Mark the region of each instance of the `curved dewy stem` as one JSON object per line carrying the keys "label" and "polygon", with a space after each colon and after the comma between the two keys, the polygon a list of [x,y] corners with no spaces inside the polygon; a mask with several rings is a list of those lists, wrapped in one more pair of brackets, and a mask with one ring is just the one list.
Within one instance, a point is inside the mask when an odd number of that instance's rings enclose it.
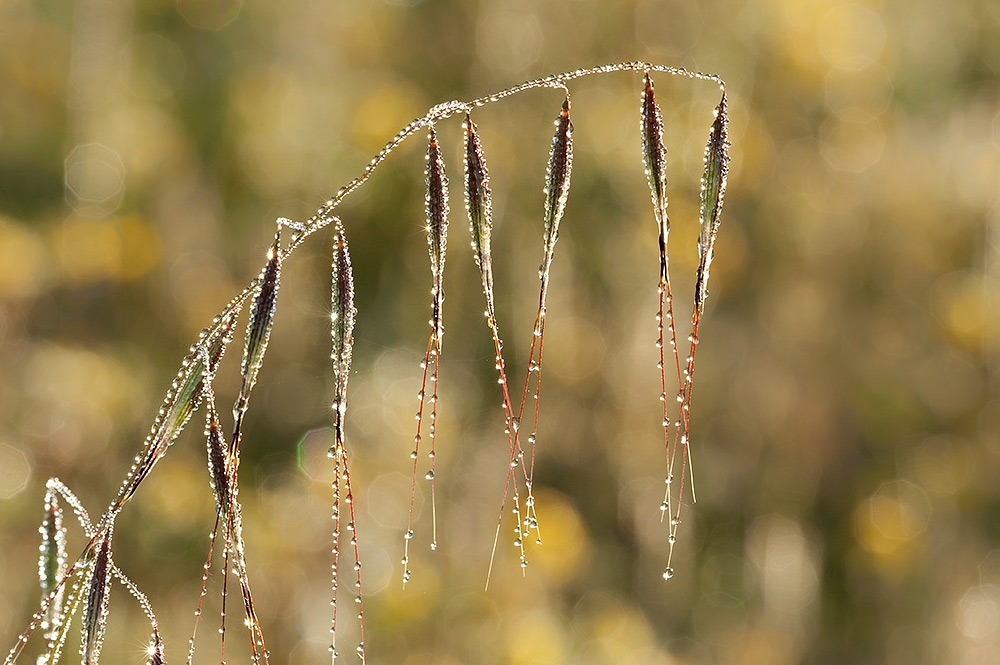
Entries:
{"label": "curved dewy stem", "polygon": [[[568,83],[581,77],[617,73],[643,73],[650,107],[644,110],[643,141],[663,133],[658,107],[654,114],[650,72],[715,83],[722,92],[706,150],[702,190],[699,256],[689,354],[681,364],[673,324],[673,299],[667,274],[665,177],[656,172],[650,179],[660,232],[660,306],[658,323],[662,396],[668,392],[664,363],[664,316],[669,320],[669,336],[674,350],[680,408],[672,447],[667,430],[668,514],[671,518],[670,549],[665,577],[672,576],[670,560],[691,465],[689,432],[695,355],[728,171],[726,84],[716,75],[638,61],[578,69],[531,80],[473,100],[441,103],[406,125],[371,159],[358,176],[334,194],[303,222],[279,217],[273,243],[260,273],[222,309],[187,353],[145,441],[117,493],[98,522],[88,530],[89,541],[73,564],[53,567],[45,581],[46,596],[3,663],[14,665],[34,631],[48,620],[46,640],[52,645],[61,640],[72,616],[83,605],[93,621],[85,657],[96,662],[99,655],[106,598],[92,578],[93,600],[85,598],[85,575],[95,569],[98,557],[105,568],[100,583],[117,576],[152,616],[144,596],[114,568],[109,547],[115,519],[203,403],[208,402],[209,465],[218,506],[216,530],[221,525],[225,538],[223,570],[229,569],[229,556],[240,582],[250,634],[251,661],[267,663],[268,655],[252,601],[243,547],[237,485],[242,430],[250,395],[262,364],[274,316],[280,266],[308,237],[332,224],[336,226],[333,311],[334,371],[336,387],[333,418],[337,441],[331,450],[335,465],[333,590],[336,595],[341,510],[347,503],[356,570],[360,613],[360,573],[344,426],[354,316],[353,285],[343,225],[334,213],[343,200],[362,186],[393,151],[421,129],[429,129],[431,148],[436,148],[435,125],[458,114],[466,120],[466,198],[475,255],[486,297],[485,314],[493,339],[511,461],[504,496],[513,488],[519,543],[524,532],[515,466],[520,466],[526,489],[526,529],[537,531],[533,491],[535,444],[549,269],[568,190],[572,154]],[[492,222],[488,172],[470,115],[475,109],[539,87],[563,91],[566,101],[557,123],[547,175],[544,250],[540,273],[541,287],[525,381],[516,409],[508,388],[501,339],[495,311],[489,237]],[[432,454],[436,415],[438,358],[441,350],[444,252],[447,223],[447,182],[439,163],[428,169],[428,238],[434,282],[430,339],[426,350],[423,397],[428,379],[432,384],[429,428]],[[244,345],[241,386],[233,410],[233,427],[225,447],[210,385],[242,308],[252,308]],[[527,401],[533,399],[530,462],[526,463],[519,432]],[[648,172],[663,165],[660,150],[653,139],[646,153]],[[163,662],[163,652],[155,622],[149,662]],[[680,487],[674,500],[669,484],[676,464],[680,464]],[[48,538],[51,543],[59,529],[53,516]],[[357,654],[364,660],[364,624]],[[52,647],[49,663],[57,662],[59,647]],[[52,491],[70,495],[60,482]],[[73,510],[86,516],[77,501]],[[671,422],[664,407],[665,429]],[[210,550],[201,596],[211,560]],[[223,577],[223,603],[228,570]]]}

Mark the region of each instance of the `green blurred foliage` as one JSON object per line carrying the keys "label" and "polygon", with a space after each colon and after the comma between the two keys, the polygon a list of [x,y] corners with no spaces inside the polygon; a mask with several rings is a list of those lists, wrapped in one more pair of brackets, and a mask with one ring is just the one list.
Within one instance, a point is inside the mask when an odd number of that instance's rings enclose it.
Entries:
{"label": "green blurred foliage", "polygon": [[[0,638],[10,646],[35,608],[37,540],[45,478],[58,474],[96,515],[115,493],[189,344],[223,304],[260,270],[277,215],[302,219],[352,178],[400,127],[438,101],[476,97],[540,75],[635,58],[718,73],[729,82],[733,163],[702,335],[692,421],[697,504],[685,514],[670,583],[661,579],[668,529],[659,523],[663,459],[655,360],[656,230],[638,146],[639,75],[618,73],[573,83],[576,167],[550,292],[537,487],[544,546],[531,548],[525,579],[504,537],[490,590],[482,591],[508,455],[489,338],[459,199],[453,199],[438,437],[439,551],[429,553],[429,492],[420,483],[412,583],[400,589],[413,419],[430,302],[423,214],[423,144],[413,137],[341,209],[355,258],[359,316],[348,422],[366,588],[367,650],[372,663],[761,663],[992,663],[1000,660],[1000,406],[996,396],[999,337],[1000,8],[992,2],[569,0],[565,2],[233,0],[150,2],[1,0],[0,5],[0,597]],[[274,661],[300,664],[327,659],[329,599],[329,238],[315,237],[286,264],[272,344],[247,419],[242,477],[247,556]],[[152,474],[117,522],[115,560],[148,593],[164,627],[169,661],[183,657],[214,512],[199,425],[192,425]],[[560,92],[533,91],[475,112],[496,189],[495,261],[500,322],[510,368],[523,366],[537,295],[544,167]],[[667,125],[675,295],[693,289],[700,163],[718,93],[711,83],[655,77]],[[118,587],[104,662],[140,662],[145,639],[142,612]],[[458,119],[439,126],[455,195],[460,181]],[[218,577],[214,578],[199,654],[214,659]],[[220,405],[237,391],[235,350],[219,379]],[[245,640],[233,628],[226,647],[235,663]],[[70,551],[83,545],[81,530],[70,528]]]}

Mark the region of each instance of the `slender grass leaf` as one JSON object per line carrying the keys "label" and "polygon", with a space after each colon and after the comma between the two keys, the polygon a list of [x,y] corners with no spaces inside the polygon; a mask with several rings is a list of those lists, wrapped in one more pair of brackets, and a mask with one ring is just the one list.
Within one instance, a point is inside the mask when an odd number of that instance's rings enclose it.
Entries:
{"label": "slender grass leaf", "polygon": [[109,511],[117,512],[132,496],[158,460],[175,440],[200,404],[202,393],[201,389],[208,370],[208,356],[204,346],[196,345],[184,360],[177,376],[174,380],[141,451],[136,458],[130,471]]}

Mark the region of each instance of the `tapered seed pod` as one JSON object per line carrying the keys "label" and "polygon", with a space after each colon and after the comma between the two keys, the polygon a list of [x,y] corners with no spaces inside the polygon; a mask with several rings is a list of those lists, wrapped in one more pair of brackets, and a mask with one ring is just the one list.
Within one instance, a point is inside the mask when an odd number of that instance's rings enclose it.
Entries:
{"label": "tapered seed pod", "polygon": [[60,583],[67,569],[66,530],[63,524],[63,513],[57,501],[57,493],[50,487],[46,492],[45,501],[45,517],[40,528],[42,539],[39,550],[39,573],[43,602],[55,591],[55,595],[50,601],[41,625],[48,647],[52,647],[59,634],[59,628],[65,619],[63,606],[64,590]]}
{"label": "tapered seed pod", "polygon": [[267,260],[259,279],[260,285],[255,296],[245,338],[244,352],[241,366],[242,382],[239,396],[234,412],[238,428],[263,361],[269,340],[276,309],[276,299],[280,284],[281,255],[280,242],[281,220],[279,220],[273,244],[267,254]]}
{"label": "tapered seed pod", "polygon": [[111,577],[110,573],[112,565],[111,552],[111,544],[112,528],[108,527],[92,565],[89,588],[84,612],[81,651],[83,665],[97,665],[107,625],[107,616],[109,604]]}
{"label": "tapered seed pod", "polygon": [[449,207],[448,202],[448,181],[435,131],[431,126],[427,156],[426,178],[427,190],[425,201],[426,225],[432,277],[433,313],[433,332],[439,346],[443,335],[443,327],[441,313],[444,296],[442,282],[446,255]]}
{"label": "tapered seed pod", "polygon": [[547,168],[545,193],[546,195],[544,229],[544,242],[547,252],[550,253],[558,238],[558,228],[564,212],[568,196],[573,159],[572,140],[573,127],[570,118],[570,99],[567,93],[559,116],[555,123],[556,127]]}
{"label": "tapered seed pod", "polygon": [[716,116],[711,129],[705,152],[705,166],[701,191],[701,218],[702,228],[698,241],[700,261],[698,271],[695,294],[695,306],[699,312],[703,311],[706,298],[710,264],[714,256],[714,246],[720,222],[727,181],[729,157],[727,102],[725,92],[716,110]]}
{"label": "tapered seed pod", "polygon": [[666,264],[666,249],[670,223],[667,213],[667,205],[666,150],[663,139],[663,123],[661,111],[655,97],[653,83],[648,73],[645,75],[641,111],[641,129],[642,147],[646,173],[655,214],[659,229],[659,243],[661,262],[661,277],[665,275]]}
{"label": "tapered seed pod", "polygon": [[465,124],[465,197],[476,264],[480,268],[484,291],[487,299],[488,310],[492,310],[494,301],[491,250],[492,212],[492,198],[489,180],[489,174],[476,126],[466,113]]}
{"label": "tapered seed pod", "polygon": [[333,263],[332,311],[331,315],[332,357],[334,370],[335,395],[333,405],[338,436],[342,436],[343,416],[346,410],[346,396],[352,356],[353,340],[353,332],[357,311],[354,305],[354,291],[353,272],[348,245],[342,223],[338,219],[335,232]]}

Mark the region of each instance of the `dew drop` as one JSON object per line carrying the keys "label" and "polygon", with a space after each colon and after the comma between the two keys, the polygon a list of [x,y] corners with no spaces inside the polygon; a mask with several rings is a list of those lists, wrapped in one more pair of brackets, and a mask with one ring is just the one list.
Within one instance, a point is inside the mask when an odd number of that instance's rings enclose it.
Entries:
{"label": "dew drop", "polygon": [[674,571],[672,567],[668,567],[664,570],[663,575],[663,579],[667,580],[671,579],[674,575]]}
{"label": "dew drop", "polygon": [[434,471],[429,469],[425,475],[425,479],[428,480],[434,480]]}

